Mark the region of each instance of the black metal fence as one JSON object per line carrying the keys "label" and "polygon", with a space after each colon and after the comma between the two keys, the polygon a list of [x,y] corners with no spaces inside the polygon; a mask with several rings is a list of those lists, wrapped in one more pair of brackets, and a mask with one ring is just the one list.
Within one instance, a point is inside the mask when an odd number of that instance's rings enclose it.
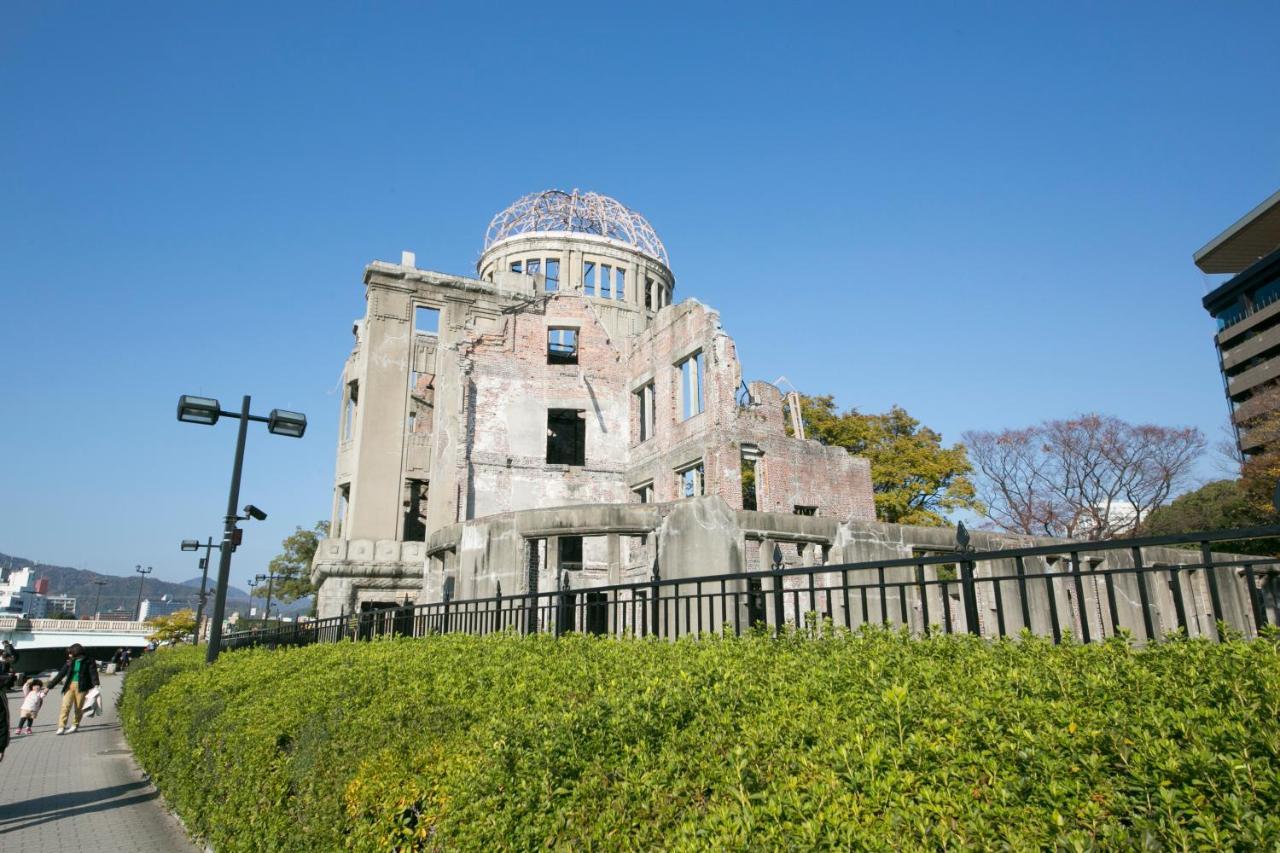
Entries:
{"label": "black metal fence", "polygon": [[[656,569],[643,581],[504,595],[499,584],[492,596],[389,608],[226,635],[223,648],[234,649],[266,644],[272,646],[450,633],[543,632],[676,638],[697,633],[804,630],[819,633],[837,625],[851,630],[870,624],[904,627],[918,634],[967,632],[986,637],[1014,636],[1024,630],[1061,641],[1066,634],[1086,643],[1128,632],[1139,644],[1158,640],[1173,632],[1220,639],[1228,632],[1250,637],[1277,620],[1277,595],[1280,591],[1280,558],[1214,553],[1213,543],[1280,538],[1280,526],[1149,538],[1073,543],[989,551],[969,551],[838,565],[813,566],[664,579]],[[1174,550],[1181,544],[1198,550]]]}

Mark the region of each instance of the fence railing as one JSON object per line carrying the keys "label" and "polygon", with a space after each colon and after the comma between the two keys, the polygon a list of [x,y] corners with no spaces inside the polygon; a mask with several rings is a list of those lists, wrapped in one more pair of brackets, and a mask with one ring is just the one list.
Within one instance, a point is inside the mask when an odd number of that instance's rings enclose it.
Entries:
{"label": "fence railing", "polygon": [[[1222,640],[1225,631],[1251,637],[1279,618],[1280,558],[1214,553],[1213,543],[1280,538],[1280,526],[1168,536],[927,555],[854,563],[665,578],[655,569],[647,580],[570,589],[566,572],[562,588],[504,595],[499,584],[493,596],[378,609],[260,631],[230,632],[222,641],[228,650],[265,644],[273,646],[451,633],[542,632],[676,638],[706,632],[763,630],[777,634],[793,627],[819,632],[828,624],[852,630],[869,623],[905,628],[917,634],[966,632],[991,638],[1020,634],[1024,629],[1060,642],[1068,634],[1086,643],[1128,632],[1138,643],[1156,641],[1173,632]],[[1197,551],[1168,550],[1177,545],[1197,545]]]}

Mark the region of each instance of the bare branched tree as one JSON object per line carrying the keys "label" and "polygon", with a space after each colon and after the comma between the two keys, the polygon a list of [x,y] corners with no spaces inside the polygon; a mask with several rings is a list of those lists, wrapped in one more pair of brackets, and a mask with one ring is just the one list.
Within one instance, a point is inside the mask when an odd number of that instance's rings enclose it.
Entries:
{"label": "bare branched tree", "polygon": [[1225,477],[1233,480],[1240,476],[1245,460],[1238,443],[1235,428],[1229,419],[1220,425],[1217,439],[1213,444],[1212,449],[1214,456],[1213,460],[1215,469]]}
{"label": "bare branched tree", "polygon": [[1199,429],[1136,425],[1108,416],[1089,414],[1070,419],[1048,421],[1033,427],[992,432],[970,432],[962,436],[979,475],[978,494],[989,519],[1001,529],[1027,534],[1098,540],[1132,533],[1146,516],[1190,480],[1192,467],[1207,445]]}

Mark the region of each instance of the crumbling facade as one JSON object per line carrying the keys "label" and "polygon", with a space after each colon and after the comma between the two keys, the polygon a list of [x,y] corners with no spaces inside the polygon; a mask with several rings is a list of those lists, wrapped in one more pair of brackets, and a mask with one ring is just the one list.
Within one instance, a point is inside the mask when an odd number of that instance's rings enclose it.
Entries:
{"label": "crumbling facade", "polygon": [[[367,314],[354,325],[355,344],[345,365],[331,532],[313,563],[321,616],[449,594],[476,594],[504,582],[509,593],[563,582],[568,571],[577,583],[651,572],[661,551],[664,573],[697,574],[759,564],[759,539],[738,528],[734,512],[822,518],[829,524],[875,518],[868,462],[835,448],[788,435],[781,391],[766,383],[744,384],[734,342],[721,327],[717,313],[693,299],[674,304],[675,281],[664,248],[648,223],[613,200],[587,193],[549,192],[526,197],[494,219],[474,279],[421,270],[407,253],[400,264],[376,262],[366,268]],[[705,548],[691,535],[660,535],[678,503],[708,496],[729,529],[728,543]],[[833,542],[823,542],[804,560],[824,560]],[[555,536],[526,520],[552,518]]]}

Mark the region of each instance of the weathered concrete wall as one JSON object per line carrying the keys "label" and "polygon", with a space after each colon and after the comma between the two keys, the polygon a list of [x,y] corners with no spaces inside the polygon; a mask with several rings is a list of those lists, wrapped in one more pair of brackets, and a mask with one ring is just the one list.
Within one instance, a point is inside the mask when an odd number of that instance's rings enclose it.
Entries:
{"label": "weathered concrete wall", "polygon": [[[468,478],[468,503],[463,518],[475,518],[512,510],[581,503],[626,502],[621,474],[627,457],[627,415],[626,370],[621,355],[588,299],[573,295],[553,294],[526,310],[508,317],[502,335],[475,339],[461,349],[472,390],[465,404],[467,452],[457,475]],[[580,409],[585,415],[586,465],[553,465],[546,462],[548,409]],[[579,356],[577,365],[547,364],[548,331],[554,327],[577,331]]]}
{"label": "weathered concrete wall", "polygon": [[[785,568],[831,566],[831,572],[783,576],[783,619],[802,623],[810,611],[853,629],[865,624],[904,625],[917,632],[946,625],[958,633],[967,630],[953,530],[736,510],[717,496],[655,504],[576,506],[506,513],[438,530],[428,542],[422,601],[441,601],[446,577],[454,577],[454,600],[493,596],[500,585],[505,596],[528,594],[531,543],[546,543],[544,555],[535,560],[536,590],[543,594],[566,588],[576,594],[609,584],[642,584],[637,590],[614,593],[616,601],[630,602],[634,594],[645,595],[652,567],[667,581],[770,570],[776,549]],[[1046,637],[1055,633],[1083,637],[1085,619],[1092,639],[1111,634],[1115,622],[1141,640],[1149,637],[1136,574],[1110,574],[1102,571],[1133,567],[1130,551],[1087,551],[1087,544],[974,531],[969,554],[1006,549],[1055,549],[1053,553],[1024,557],[1021,569],[1013,559],[975,561],[979,630],[989,637],[1029,630]],[[740,628],[756,619],[776,623],[773,575],[753,582],[747,579],[680,584],[679,596],[703,595],[701,602],[664,603],[672,631],[715,630],[725,624]],[[1215,636],[1214,605],[1204,570],[1177,572],[1189,635]],[[1216,571],[1220,618],[1239,631],[1254,631],[1248,593],[1238,570]],[[1178,627],[1177,611],[1167,571],[1142,577],[1153,637],[1162,637]],[[600,536],[608,543],[592,570],[558,572],[555,542],[578,536]],[[1195,564],[1197,552],[1149,547],[1140,553],[1146,566]],[[627,564],[622,539],[653,542],[648,564]],[[948,562],[880,567],[878,563],[933,557]],[[1062,576],[1075,559],[1091,575],[1080,580]],[[610,630],[626,628],[616,611],[610,615]]]}
{"label": "weathered concrete wall", "polygon": [[374,602],[381,604],[410,602],[415,603],[423,600],[422,567],[426,558],[426,544],[393,540],[341,539],[326,539],[319,542],[311,573],[312,583],[318,586],[317,612],[322,618],[360,610],[361,603]]}

